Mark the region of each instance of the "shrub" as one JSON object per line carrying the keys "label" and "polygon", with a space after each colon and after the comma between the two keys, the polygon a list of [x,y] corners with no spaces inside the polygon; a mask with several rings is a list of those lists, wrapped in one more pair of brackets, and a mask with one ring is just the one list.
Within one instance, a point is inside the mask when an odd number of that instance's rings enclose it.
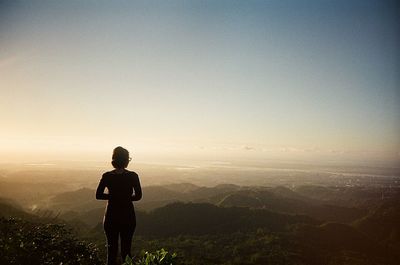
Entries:
{"label": "shrub", "polygon": [[48,264],[77,265],[94,265],[101,264],[95,245],[86,243],[75,238],[72,233],[65,225],[59,224],[48,224],[38,223],[11,218],[11,219],[0,218],[0,264],[17,264],[44,265]]}
{"label": "shrub", "polygon": [[177,254],[175,253],[170,253],[164,249],[163,248],[160,250],[158,250],[152,253],[150,252],[145,251],[143,255],[135,264],[131,258],[127,257],[125,263],[122,264],[125,265],[173,265],[177,264],[176,261]]}

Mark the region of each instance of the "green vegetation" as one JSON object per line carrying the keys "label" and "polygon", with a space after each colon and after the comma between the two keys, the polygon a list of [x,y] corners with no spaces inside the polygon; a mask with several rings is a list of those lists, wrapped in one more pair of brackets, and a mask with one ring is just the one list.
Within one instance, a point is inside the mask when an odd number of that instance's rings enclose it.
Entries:
{"label": "green vegetation", "polygon": [[19,265],[23,264],[38,265],[54,264],[73,265],[91,265],[102,264],[98,256],[98,251],[95,245],[77,239],[65,225],[57,224],[46,224],[16,219],[10,219],[0,218],[0,264]]}
{"label": "green vegetation", "polygon": [[175,253],[170,253],[163,248],[160,250],[158,250],[152,253],[151,253],[147,251],[143,253],[141,258],[136,262],[134,262],[131,258],[127,257],[125,261],[122,265],[172,265],[177,264],[176,261],[177,254]]}
{"label": "green vegetation", "polygon": [[[388,189],[382,197],[382,190],[373,188],[307,187],[295,189],[280,187],[242,187],[231,185],[219,186],[212,188],[183,186],[190,189],[186,193],[178,184],[172,187],[162,187],[157,194],[157,187],[151,187],[153,194],[149,193],[142,205],[143,208],[136,211],[137,223],[132,250],[133,260],[126,260],[124,265],[178,264],[183,265],[248,265],[253,264],[342,265],[394,265],[400,264],[400,244],[399,209],[400,189]],[[95,264],[104,264],[106,256],[105,238],[101,220],[104,210],[93,204],[93,191],[88,189],[77,190],[82,205],[88,206],[84,211],[74,205],[79,201],[74,199],[75,192],[66,193],[56,197],[58,205],[65,205],[72,203],[65,209],[75,209],[75,211],[65,211],[59,215],[46,209],[28,213],[15,202],[11,200],[0,200],[0,264]],[[166,202],[165,198],[172,198],[179,193],[180,202]]]}

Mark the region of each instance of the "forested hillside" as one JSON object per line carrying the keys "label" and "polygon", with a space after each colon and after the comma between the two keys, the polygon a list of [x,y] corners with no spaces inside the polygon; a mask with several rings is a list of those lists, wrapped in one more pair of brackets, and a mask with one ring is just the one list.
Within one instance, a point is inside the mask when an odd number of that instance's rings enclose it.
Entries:
{"label": "forested hillside", "polygon": [[[144,187],[144,200],[137,204],[137,227],[134,238],[133,251],[136,258],[142,255],[143,250],[153,251],[163,248],[178,253],[177,261],[182,264],[396,264],[400,263],[399,214],[399,194],[397,190],[390,189],[390,196],[382,197],[382,190],[359,188],[306,186],[293,189],[285,187],[248,187],[232,185],[221,185],[214,187],[201,187],[190,184],[176,184],[172,185]],[[60,252],[67,250],[75,253],[67,264],[72,264],[77,259],[93,264],[105,259],[105,238],[101,222],[104,211],[104,202],[94,201],[94,190],[84,188],[72,192],[60,193],[46,200],[49,208],[42,208],[30,211],[19,206],[17,202],[7,199],[0,200],[0,211],[2,218],[3,258],[7,258],[10,264],[16,264],[30,253],[37,256],[37,264],[44,261],[39,259],[42,253],[44,259],[55,256],[51,262],[65,258]],[[35,247],[41,239],[43,247]],[[343,204],[343,199],[348,199],[349,205]],[[55,241],[59,243],[46,246]]]}

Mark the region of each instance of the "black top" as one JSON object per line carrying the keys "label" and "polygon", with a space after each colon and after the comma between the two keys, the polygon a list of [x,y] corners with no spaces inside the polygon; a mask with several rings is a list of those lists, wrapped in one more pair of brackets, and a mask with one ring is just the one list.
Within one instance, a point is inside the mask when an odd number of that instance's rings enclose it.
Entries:
{"label": "black top", "polygon": [[[101,200],[108,200],[105,216],[104,223],[121,224],[131,224],[135,223],[135,215],[132,201],[139,201],[142,197],[142,192],[138,175],[134,171],[125,170],[119,174],[115,170],[104,173],[101,179],[96,192],[96,199]],[[105,188],[108,188],[108,193],[104,193]]]}

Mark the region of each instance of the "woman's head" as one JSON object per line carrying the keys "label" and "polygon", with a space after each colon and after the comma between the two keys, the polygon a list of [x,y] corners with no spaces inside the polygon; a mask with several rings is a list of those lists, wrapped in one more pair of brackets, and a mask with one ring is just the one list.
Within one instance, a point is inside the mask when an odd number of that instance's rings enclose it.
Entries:
{"label": "woman's head", "polygon": [[120,146],[117,146],[113,151],[112,160],[112,164],[114,168],[118,169],[122,169],[127,167],[131,159],[129,156],[129,151],[124,148]]}

